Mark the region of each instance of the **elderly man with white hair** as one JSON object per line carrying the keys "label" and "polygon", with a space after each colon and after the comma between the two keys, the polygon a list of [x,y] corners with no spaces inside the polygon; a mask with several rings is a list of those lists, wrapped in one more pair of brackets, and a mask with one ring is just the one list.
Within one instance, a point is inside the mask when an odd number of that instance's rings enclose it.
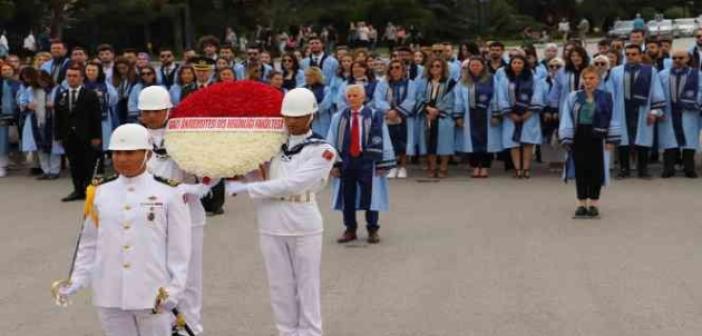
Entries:
{"label": "elderly man with white hair", "polygon": [[332,182],[333,208],[343,211],[344,224],[347,229],[338,240],[339,244],[357,240],[357,231],[356,210],[365,210],[369,244],[379,243],[379,211],[388,211],[387,171],[395,166],[395,158],[388,130],[383,113],[368,106],[364,106],[365,90],[362,85],[348,85],[345,92],[349,106],[334,115],[328,135],[326,140],[340,153],[332,173],[334,177]]}

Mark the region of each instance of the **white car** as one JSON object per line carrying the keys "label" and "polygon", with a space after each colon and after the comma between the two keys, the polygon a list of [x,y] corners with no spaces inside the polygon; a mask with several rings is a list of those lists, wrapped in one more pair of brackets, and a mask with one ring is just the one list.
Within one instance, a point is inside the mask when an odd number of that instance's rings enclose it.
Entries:
{"label": "white car", "polygon": [[666,37],[673,38],[677,37],[676,34],[675,28],[673,24],[672,20],[652,20],[647,23],[648,29],[648,35],[652,37]]}
{"label": "white car", "polygon": [[677,36],[688,37],[693,36],[700,26],[698,22],[698,19],[694,18],[683,18],[681,19],[677,19],[673,20],[673,22]]}

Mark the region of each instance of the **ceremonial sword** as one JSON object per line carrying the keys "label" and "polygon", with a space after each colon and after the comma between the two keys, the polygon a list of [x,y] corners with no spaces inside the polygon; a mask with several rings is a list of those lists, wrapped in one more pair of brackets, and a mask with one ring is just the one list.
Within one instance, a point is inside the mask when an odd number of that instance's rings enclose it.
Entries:
{"label": "ceremonial sword", "polygon": [[[67,301],[63,300],[59,294],[59,289],[66,286],[70,286],[71,282],[72,275],[75,267],[75,263],[81,240],[85,224],[85,214],[82,214],[80,220],[81,224],[79,232],[78,232],[70,266],[67,279],[60,280],[53,282],[51,286],[51,290],[52,294],[58,305],[64,307],[68,305]],[[100,164],[101,158],[98,158],[94,167],[91,182],[93,185],[97,185],[98,172]]]}

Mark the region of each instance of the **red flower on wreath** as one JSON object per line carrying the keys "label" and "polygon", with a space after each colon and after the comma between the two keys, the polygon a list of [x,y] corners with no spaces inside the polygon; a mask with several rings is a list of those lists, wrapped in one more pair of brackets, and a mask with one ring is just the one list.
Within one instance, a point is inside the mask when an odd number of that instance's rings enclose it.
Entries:
{"label": "red flower on wreath", "polygon": [[280,91],[267,85],[254,81],[245,80],[225,83],[218,83],[203,89],[195,91],[179,104],[171,113],[171,118],[218,117],[281,117],[280,112],[283,96]]}

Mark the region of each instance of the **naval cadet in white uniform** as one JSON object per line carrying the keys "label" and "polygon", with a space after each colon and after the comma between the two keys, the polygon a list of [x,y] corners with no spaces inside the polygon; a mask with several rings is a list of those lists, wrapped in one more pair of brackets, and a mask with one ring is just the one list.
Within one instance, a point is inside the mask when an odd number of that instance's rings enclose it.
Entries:
{"label": "naval cadet in white uniform", "polygon": [[209,193],[213,184],[206,178],[200,179],[183,171],[169,155],[166,149],[164,137],[170,110],[173,107],[169,93],[166,89],[160,86],[152,86],[144,89],[139,93],[138,106],[140,113],[140,121],[148,130],[153,146],[153,154],[147,163],[147,170],[154,175],[180,183],[178,187],[186,196],[186,201],[189,209],[192,228],[191,254],[187,281],[185,290],[179,303],[178,307],[185,317],[193,332],[198,335],[204,331],[201,320],[202,298],[202,257],[204,234],[204,228],[206,221],[205,210],[200,199]]}
{"label": "naval cadet in white uniform", "polygon": [[246,192],[255,200],[260,234],[260,247],[265,260],[272,306],[276,324],[280,336],[315,336],[322,335],[320,300],[320,267],[322,244],[322,218],[316,200],[316,193],[324,188],[337,155],[333,147],[326,142],[322,136],[313,133],[310,128],[313,117],[318,107],[314,94],[306,88],[296,88],[287,93],[283,100],[282,111],[289,136],[280,153],[273,158],[267,171],[262,175],[268,178],[263,181],[248,183],[237,181],[227,181],[227,193],[231,195]]}
{"label": "naval cadet in white uniform", "polygon": [[[83,287],[92,286],[93,299],[102,328],[106,336],[166,336],[171,334],[171,310],[182,296],[187,278],[191,239],[190,214],[182,193],[174,184],[156,177],[146,170],[146,163],[152,151],[147,129],[137,124],[125,124],[113,132],[109,148],[118,177],[107,180],[95,188],[94,198],[89,191],[86,201],[86,217],[72,273],[68,281],[57,289],[57,303],[67,303],[69,297]],[[167,293],[167,300],[157,300],[161,288]]]}

